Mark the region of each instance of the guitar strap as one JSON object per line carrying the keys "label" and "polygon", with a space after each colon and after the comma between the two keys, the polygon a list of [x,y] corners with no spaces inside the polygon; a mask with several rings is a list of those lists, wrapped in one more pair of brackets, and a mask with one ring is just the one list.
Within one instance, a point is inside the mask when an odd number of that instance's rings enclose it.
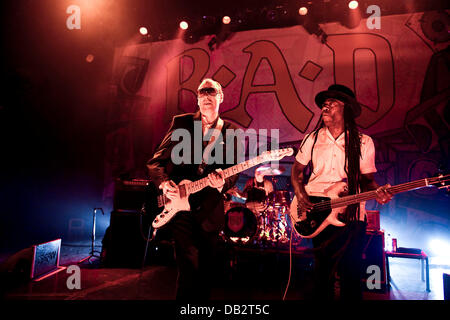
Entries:
{"label": "guitar strap", "polygon": [[202,163],[199,165],[198,170],[198,174],[202,175],[204,172],[204,170],[207,165],[209,161],[209,156],[211,153],[211,151],[217,141],[217,139],[221,133],[224,123],[224,121],[219,117],[216,125],[214,129],[210,128],[206,133],[205,136],[211,135],[210,139],[209,139],[208,143],[203,152]]}

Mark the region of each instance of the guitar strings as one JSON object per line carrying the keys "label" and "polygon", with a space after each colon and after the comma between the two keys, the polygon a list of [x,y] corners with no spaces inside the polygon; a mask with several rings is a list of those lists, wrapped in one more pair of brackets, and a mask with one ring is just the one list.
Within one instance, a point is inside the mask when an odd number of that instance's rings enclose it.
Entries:
{"label": "guitar strings", "polygon": [[[320,202],[313,205],[315,210],[324,210],[328,208],[333,205],[342,206],[346,206],[354,203],[357,197],[359,201],[365,201],[373,199],[376,194],[376,191],[370,191],[361,194],[357,194],[352,196],[348,196],[342,199],[332,199],[325,201]],[[426,179],[410,182],[409,182],[388,188],[387,190],[393,193],[399,193],[403,191],[411,190],[413,187],[418,188],[423,187],[427,185]],[[428,184],[442,183],[446,182],[450,180],[450,174],[442,177],[436,177],[428,179]],[[161,198],[163,205],[170,200],[164,195],[162,195]],[[249,160],[237,165],[237,166],[246,164],[258,158],[259,163],[259,157]],[[189,193],[192,193],[195,189],[188,186]],[[223,170],[228,172],[233,167]],[[206,180],[204,178],[197,181]],[[195,182],[190,185],[196,184]]]}
{"label": "guitar strings", "polygon": [[[223,170],[225,178],[227,178],[266,161],[268,161],[262,154],[251,159],[245,161]],[[198,180],[184,185],[190,195],[191,194],[197,192],[208,186],[207,176],[203,178]],[[289,153],[292,152],[291,148],[284,148],[286,149],[270,150],[270,153],[273,153],[277,158],[285,152]],[[163,194],[161,199],[164,204],[170,200]]]}
{"label": "guitar strings", "polygon": [[[327,209],[331,206],[346,206],[352,204],[356,202],[360,202],[370,200],[376,197],[376,191],[370,191],[364,193],[348,196],[341,199],[339,198],[320,202],[313,205],[314,209],[321,210]],[[398,193],[409,190],[417,188],[424,187],[427,185],[426,179],[410,182],[409,182],[387,188],[387,190],[393,193]],[[443,183],[449,180],[450,175],[447,175],[443,177],[437,177],[428,179],[428,184],[434,184],[439,182]]]}

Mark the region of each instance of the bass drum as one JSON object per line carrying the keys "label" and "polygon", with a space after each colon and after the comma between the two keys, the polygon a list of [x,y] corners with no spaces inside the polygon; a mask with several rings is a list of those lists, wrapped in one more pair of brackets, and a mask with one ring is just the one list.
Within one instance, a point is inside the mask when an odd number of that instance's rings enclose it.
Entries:
{"label": "bass drum", "polygon": [[252,240],[256,234],[258,229],[258,221],[256,215],[250,210],[243,205],[233,207],[226,212],[225,217],[225,221],[224,234],[227,240],[236,243],[246,243]]}

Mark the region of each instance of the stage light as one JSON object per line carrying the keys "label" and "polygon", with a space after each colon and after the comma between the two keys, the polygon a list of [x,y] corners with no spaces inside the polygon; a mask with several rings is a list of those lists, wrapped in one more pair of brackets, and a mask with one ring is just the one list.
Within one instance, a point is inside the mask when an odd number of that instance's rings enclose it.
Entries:
{"label": "stage light", "polygon": [[91,63],[94,59],[94,55],[90,54],[89,53],[86,57],[86,62]]}
{"label": "stage light", "polygon": [[348,7],[351,9],[355,9],[358,8],[358,1],[351,1],[348,3]]}
{"label": "stage light", "polygon": [[432,239],[429,243],[429,247],[433,254],[433,255],[438,256],[449,258],[450,256],[450,243],[447,242],[441,239]]}
{"label": "stage light", "polygon": [[181,29],[186,30],[187,30],[189,26],[187,22],[185,21],[181,21],[179,25]]}
{"label": "stage light", "polygon": [[145,27],[140,27],[139,31],[141,35],[145,35],[144,36],[148,34],[148,29]]}
{"label": "stage light", "polygon": [[224,16],[222,20],[223,24],[229,24],[231,22],[231,18],[228,16]]}
{"label": "stage light", "polygon": [[341,24],[350,29],[352,29],[357,28],[360,24],[362,17],[361,11],[359,7],[358,1],[350,1],[347,6],[351,9],[349,10],[344,12],[344,14],[342,15],[340,20]]}
{"label": "stage light", "polygon": [[300,7],[298,11],[299,15],[304,16],[308,13],[308,9],[305,7]]}

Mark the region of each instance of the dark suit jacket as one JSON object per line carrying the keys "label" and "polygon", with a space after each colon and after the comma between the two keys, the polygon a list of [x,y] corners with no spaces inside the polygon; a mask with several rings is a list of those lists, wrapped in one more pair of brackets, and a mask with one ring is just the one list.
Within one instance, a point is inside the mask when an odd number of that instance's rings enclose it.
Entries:
{"label": "dark suit jacket", "polygon": [[[231,123],[224,120],[224,124],[222,130],[223,141],[222,148],[224,159],[223,164],[215,163],[206,166],[203,174],[198,173],[199,164],[194,164],[194,121],[201,121],[201,117],[200,112],[178,115],[173,118],[170,128],[161,143],[157,148],[153,158],[147,162],[149,173],[151,179],[157,188],[164,180],[173,180],[176,184],[185,179],[196,181],[218,168],[224,169],[237,163],[237,139],[227,139],[226,134],[226,129],[237,129],[238,127]],[[224,225],[224,219],[223,194],[234,185],[239,175],[235,175],[226,179],[225,184],[221,192],[215,188],[207,187],[200,191],[189,196],[189,198],[192,214],[205,231],[221,231]],[[180,141],[171,141],[172,134],[177,129],[186,129],[191,135],[190,163],[174,164],[171,158],[172,150]],[[226,164],[226,156],[227,148],[232,150],[234,154],[233,164]],[[202,153],[204,148],[202,141],[195,142],[202,144]]]}

